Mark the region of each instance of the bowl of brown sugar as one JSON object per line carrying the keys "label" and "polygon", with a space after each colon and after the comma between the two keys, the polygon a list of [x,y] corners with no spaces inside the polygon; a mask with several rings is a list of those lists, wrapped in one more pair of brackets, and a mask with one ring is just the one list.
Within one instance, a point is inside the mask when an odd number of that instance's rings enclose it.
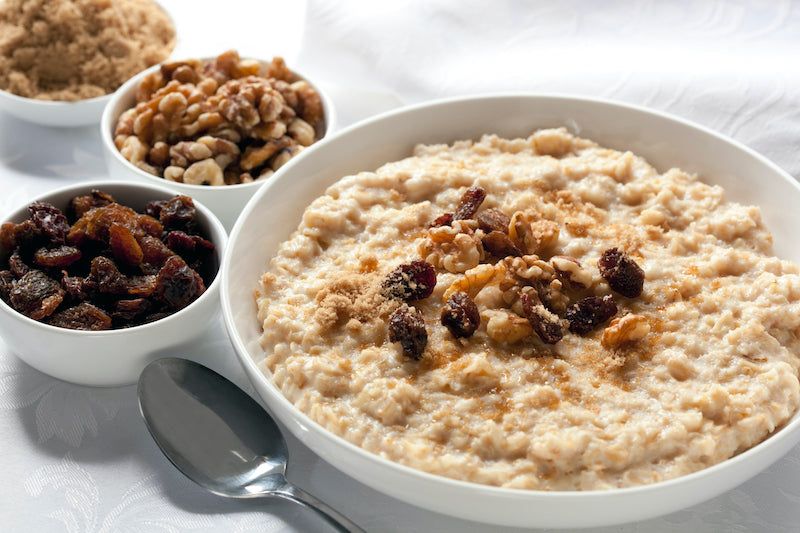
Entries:
{"label": "bowl of brown sugar", "polygon": [[176,32],[172,19],[164,9],[150,0],[7,0],[0,4],[0,110],[26,121],[48,126],[82,126],[97,123],[111,94],[128,79],[137,73],[168,58],[176,43]]}

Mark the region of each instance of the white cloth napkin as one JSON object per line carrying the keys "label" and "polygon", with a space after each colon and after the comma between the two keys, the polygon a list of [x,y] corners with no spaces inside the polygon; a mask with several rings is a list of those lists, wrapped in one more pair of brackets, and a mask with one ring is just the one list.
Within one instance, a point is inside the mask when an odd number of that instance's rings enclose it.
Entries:
{"label": "white cloth napkin", "polygon": [[388,3],[365,0],[309,0],[299,61],[306,73],[345,86],[394,94],[405,104],[443,97],[490,92],[557,92],[618,100],[667,111],[725,133],[769,157],[795,177],[800,177],[800,159],[795,154],[800,142],[800,4],[791,2],[727,1],[645,1],[509,0],[493,2],[478,0],[396,0]]}

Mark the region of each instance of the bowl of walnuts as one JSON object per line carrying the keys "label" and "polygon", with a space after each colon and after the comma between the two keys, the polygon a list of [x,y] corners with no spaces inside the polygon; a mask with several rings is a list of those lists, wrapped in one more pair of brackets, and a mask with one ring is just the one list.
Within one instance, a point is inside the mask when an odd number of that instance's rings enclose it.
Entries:
{"label": "bowl of walnuts", "polygon": [[175,61],[153,67],[132,78],[117,91],[105,108],[100,130],[110,175],[163,185],[201,201],[217,215],[227,229],[231,228],[243,206],[257,189],[293,157],[331,132],[335,120],[333,105],[317,85],[287,67],[283,59],[278,56],[270,60],[242,59],[236,51],[228,51],[216,57]]}

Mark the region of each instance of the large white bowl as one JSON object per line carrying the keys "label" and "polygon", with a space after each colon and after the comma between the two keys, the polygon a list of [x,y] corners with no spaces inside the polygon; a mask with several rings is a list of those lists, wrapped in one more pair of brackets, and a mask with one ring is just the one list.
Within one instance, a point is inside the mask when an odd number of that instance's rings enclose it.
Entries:
{"label": "large white bowl", "polygon": [[729,199],[762,206],[767,225],[772,229],[777,255],[800,262],[800,246],[793,233],[800,224],[800,186],[775,165],[740,144],[689,122],[653,111],[606,101],[556,96],[508,95],[449,100],[402,109],[356,125],[323,142],[288,164],[282,173],[254,196],[235,225],[223,263],[222,304],[225,322],[238,356],[248,376],[270,409],[296,436],[321,457],[365,485],[409,503],[457,517],[501,525],[528,527],[582,527],[606,525],[649,518],[683,508],[713,497],[736,486],[778,459],[800,440],[800,415],[763,443],[723,463],[684,477],[647,486],[606,491],[556,492],[504,489],[457,481],[427,474],[384,460],[334,436],[288,403],[262,368],[263,350],[259,344],[260,329],[253,293],[278,245],[298,226],[304,208],[338,178],[408,156],[414,143],[450,142],[491,132],[507,136],[526,136],[541,127],[567,126],[576,133],[616,149],[629,149],[645,157],[662,171],[674,166],[698,173],[704,181],[725,186]]}
{"label": "large white bowl", "polygon": [[[190,341],[206,330],[218,315],[221,278],[219,271],[204,293],[189,305],[173,314],[153,322],[129,328],[103,331],[80,331],[56,327],[28,318],[0,299],[0,336],[14,354],[33,367],[54,377],[77,384],[95,386],[117,386],[135,383],[141,371],[150,361],[168,354],[167,349]],[[149,201],[170,199],[175,196],[175,192],[165,187],[148,184],[134,184],[117,181],[90,181],[67,186],[32,199],[11,212],[3,221],[19,223],[28,218],[27,206],[36,201],[46,201],[63,210],[71,198],[89,193],[94,188],[111,194],[119,203],[141,212]],[[220,263],[227,240],[227,233],[213,213],[199,202],[195,202],[199,228],[216,246],[216,260]],[[0,248],[0,258],[6,259],[10,251]]]}
{"label": "large white bowl", "polygon": [[[201,201],[215,213],[226,228],[230,230],[245,205],[259,188],[282,173],[281,168],[269,179],[242,184],[219,186],[207,186],[172,182],[144,171],[134,165],[124,158],[114,144],[114,133],[119,116],[126,110],[134,106],[136,88],[143,78],[161,66],[155,66],[138,74],[129,80],[116,91],[106,106],[101,119],[101,136],[105,158],[110,175],[141,182],[159,184]],[[322,138],[329,136],[335,126],[335,113],[333,103],[327,94],[315,83],[296,71],[292,69],[298,79],[306,80],[317,90],[322,100],[324,114],[322,130],[318,135]],[[268,61],[260,60],[264,66]]]}

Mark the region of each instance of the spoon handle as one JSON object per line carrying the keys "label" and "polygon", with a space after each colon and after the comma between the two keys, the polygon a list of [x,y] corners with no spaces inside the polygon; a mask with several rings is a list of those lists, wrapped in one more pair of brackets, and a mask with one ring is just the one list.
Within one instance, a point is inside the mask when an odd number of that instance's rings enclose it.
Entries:
{"label": "spoon handle", "polygon": [[366,533],[363,529],[334,509],[314,496],[293,485],[287,483],[277,491],[272,494],[295,502],[305,506],[315,511],[331,525],[335,527],[340,531],[347,533]]}

